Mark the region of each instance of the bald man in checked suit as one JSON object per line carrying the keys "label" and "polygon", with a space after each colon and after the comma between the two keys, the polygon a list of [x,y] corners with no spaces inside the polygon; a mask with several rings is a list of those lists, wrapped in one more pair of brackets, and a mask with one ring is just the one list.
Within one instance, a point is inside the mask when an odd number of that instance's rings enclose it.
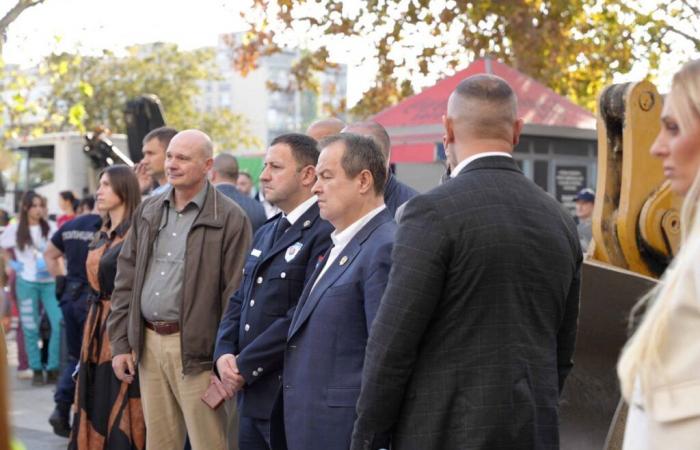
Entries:
{"label": "bald man in checked suit", "polygon": [[450,148],[452,180],[408,202],[397,233],[390,279],[369,337],[351,449],[433,450],[492,449],[558,449],[558,398],[572,365],[579,301],[580,271],[582,256],[574,222],[565,209],[521,173],[511,154],[523,125],[517,117],[516,95],[505,81],[492,75],[479,75],[463,80],[451,95],[444,121],[446,141]]}

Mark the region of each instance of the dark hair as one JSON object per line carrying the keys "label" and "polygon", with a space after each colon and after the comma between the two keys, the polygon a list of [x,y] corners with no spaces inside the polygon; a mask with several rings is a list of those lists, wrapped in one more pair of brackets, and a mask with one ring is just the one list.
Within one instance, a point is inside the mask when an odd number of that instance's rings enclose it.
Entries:
{"label": "dark hair", "polygon": [[488,74],[477,74],[469,77],[461,81],[457,86],[455,90],[458,94],[466,98],[471,98],[493,102],[501,102],[510,101],[515,95],[511,87],[506,81],[499,77]]}
{"label": "dark hair", "polygon": [[89,211],[93,211],[95,206],[95,200],[94,196],[90,195],[88,195],[80,200],[79,204],[79,208],[83,208],[88,210]]}
{"label": "dark hair", "polygon": [[371,138],[350,133],[341,133],[323,139],[320,144],[321,149],[338,142],[342,142],[345,148],[341,160],[341,166],[348,177],[354,178],[364,170],[368,170],[372,175],[374,182],[374,190],[377,195],[383,194],[384,189],[387,177],[386,166],[386,160],[376,141]]}
{"label": "dark hair", "polygon": [[143,144],[144,144],[156,138],[167,150],[169,144],[172,139],[178,132],[175,128],[164,126],[152,130],[145,136],[143,140]]}
{"label": "dark hair", "polygon": [[[134,212],[141,202],[141,194],[138,180],[132,169],[124,165],[113,165],[103,170],[99,175],[98,179],[107,174],[113,193],[125,204],[125,211],[122,223],[117,226],[124,225],[124,229],[128,228],[131,219]],[[112,225],[107,218],[104,222],[103,228],[110,229]]]}
{"label": "dark hair", "polygon": [[318,144],[316,140],[306,135],[298,133],[289,133],[278,136],[272,140],[270,147],[279,144],[287,144],[291,149],[293,157],[297,161],[299,169],[311,165],[315,166],[318,160],[319,151]]}
{"label": "dark hair", "polygon": [[214,158],[213,163],[213,170],[215,171],[223,177],[227,179],[232,180],[235,182],[239,174],[239,169],[238,162],[235,156],[234,156],[229,153],[221,153]]}
{"label": "dark hair", "polygon": [[59,196],[65,201],[66,201],[70,202],[71,206],[75,213],[75,211],[79,205],[79,202],[75,196],[72,191],[61,191],[60,193],[59,191]]}
{"label": "dark hair", "polygon": [[[30,190],[23,194],[21,202],[19,220],[16,239],[19,250],[23,251],[26,246],[33,245],[29,225],[28,210],[32,207],[35,198],[39,198],[44,206],[45,204],[45,199],[34,191]],[[42,216],[39,220],[42,236],[47,238],[50,228],[48,223],[44,217]]]}

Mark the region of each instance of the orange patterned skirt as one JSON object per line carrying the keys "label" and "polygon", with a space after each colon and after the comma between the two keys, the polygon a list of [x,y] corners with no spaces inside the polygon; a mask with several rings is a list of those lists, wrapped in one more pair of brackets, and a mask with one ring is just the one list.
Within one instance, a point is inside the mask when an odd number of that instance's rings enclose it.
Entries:
{"label": "orange patterned skirt", "polygon": [[76,390],[76,407],[77,411],[68,449],[87,450],[107,449],[114,450],[141,450],[145,448],[146,431],[141,402],[138,375],[132,384],[123,383],[117,379],[112,369],[110,343],[107,335],[106,324],[110,309],[110,300],[92,301],[85,325]]}

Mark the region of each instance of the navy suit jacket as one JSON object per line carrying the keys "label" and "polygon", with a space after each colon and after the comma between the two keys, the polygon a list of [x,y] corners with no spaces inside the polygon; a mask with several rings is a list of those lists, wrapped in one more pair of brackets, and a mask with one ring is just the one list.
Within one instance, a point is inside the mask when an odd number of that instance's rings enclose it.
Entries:
{"label": "navy suit jacket", "polygon": [[[305,288],[290,328],[284,362],[282,398],[277,407],[272,426],[274,448],[283,447],[284,441],[290,450],[348,450],[353,424],[356,418],[355,406],[360,390],[360,384],[366,344],[370,328],[388,280],[396,225],[389,211],[385,209],[369,221],[351,240],[319,280],[315,288],[311,289],[322,268],[321,263]],[[279,422],[282,417],[278,410],[283,409],[283,427]]]}
{"label": "navy suit jacket", "polygon": [[274,401],[279,390],[281,371],[288,330],[294,310],[305,283],[311,278],[318,261],[330,246],[331,225],[320,218],[318,205],[314,204],[293,224],[277,242],[273,243],[275,229],[281,214],[271,218],[255,235],[251,251],[246,260],[241,286],[232,297],[220,324],[214,354],[214,362],[223,354],[237,354],[237,365],[246,382],[239,396],[241,415],[261,419],[269,419]]}
{"label": "navy suit jacket", "polygon": [[387,179],[384,191],[384,199],[386,206],[392,217],[395,217],[399,207],[418,194],[418,192],[398,180],[394,175],[390,173]]}
{"label": "navy suit jacket", "polygon": [[238,204],[244,211],[248,217],[251,223],[253,233],[255,233],[267,220],[264,209],[261,203],[239,192],[235,186],[227,183],[216,185],[217,190]]}

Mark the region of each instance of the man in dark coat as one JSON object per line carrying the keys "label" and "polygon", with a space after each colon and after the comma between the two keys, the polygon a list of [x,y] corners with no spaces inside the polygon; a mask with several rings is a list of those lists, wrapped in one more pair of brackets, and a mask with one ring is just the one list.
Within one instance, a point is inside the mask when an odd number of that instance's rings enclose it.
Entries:
{"label": "man in dark coat", "polygon": [[523,124],[517,117],[517,101],[507,82],[492,75],[476,75],[461,82],[451,96],[444,121],[447,144],[451,144],[452,180],[408,202],[397,236],[392,272],[368,342],[360,399],[351,449],[454,449],[558,449],[558,401],[566,376],[571,371],[578,312],[581,254],[575,225],[566,210],[522,174],[511,155]]}
{"label": "man in dark coat", "polygon": [[318,195],[321,216],[331,222],[335,228],[332,235],[333,245],[304,289],[290,327],[284,361],[281,398],[273,419],[271,440],[274,448],[287,448],[291,450],[348,450],[355,416],[355,405],[360,391],[361,373],[368,334],[387,281],[391,263],[391,253],[396,225],[383,202],[383,190],[386,174],[382,155],[374,142],[368,138],[343,133],[321,142],[322,150],[317,167],[318,179],[313,191]]}
{"label": "man in dark coat", "polygon": [[384,202],[392,217],[396,217],[398,209],[409,200],[419,194],[414,189],[398,180],[393,174],[390,169],[390,165],[391,143],[390,138],[385,128],[377,122],[371,120],[350,124],[343,129],[343,132],[356,134],[372,138],[379,147],[384,157],[387,170],[387,179],[384,190]]}
{"label": "man in dark coat", "polygon": [[[312,138],[299,134],[285,134],[274,139],[265,156],[265,167],[260,177],[266,197],[284,212],[270,219],[256,234],[245,264],[242,284],[232,298],[220,324],[214,356],[219,374],[224,381],[229,380],[236,389],[242,389],[239,394],[239,448],[243,450],[264,450],[270,447],[269,420],[274,402],[279,391],[281,370],[287,335],[294,310],[305,283],[311,276],[319,259],[329,249],[332,226],[320,218],[317,200],[311,190],[316,180],[315,167],[319,154],[317,144]],[[236,385],[237,376],[240,382]]]}
{"label": "man in dark coat", "polygon": [[217,190],[232,200],[242,208],[250,220],[252,231],[254,234],[267,220],[263,206],[259,202],[244,194],[238,191],[236,185],[239,174],[239,168],[237,160],[233,155],[226,153],[221,153],[214,158],[213,164],[209,174],[210,180]]}

